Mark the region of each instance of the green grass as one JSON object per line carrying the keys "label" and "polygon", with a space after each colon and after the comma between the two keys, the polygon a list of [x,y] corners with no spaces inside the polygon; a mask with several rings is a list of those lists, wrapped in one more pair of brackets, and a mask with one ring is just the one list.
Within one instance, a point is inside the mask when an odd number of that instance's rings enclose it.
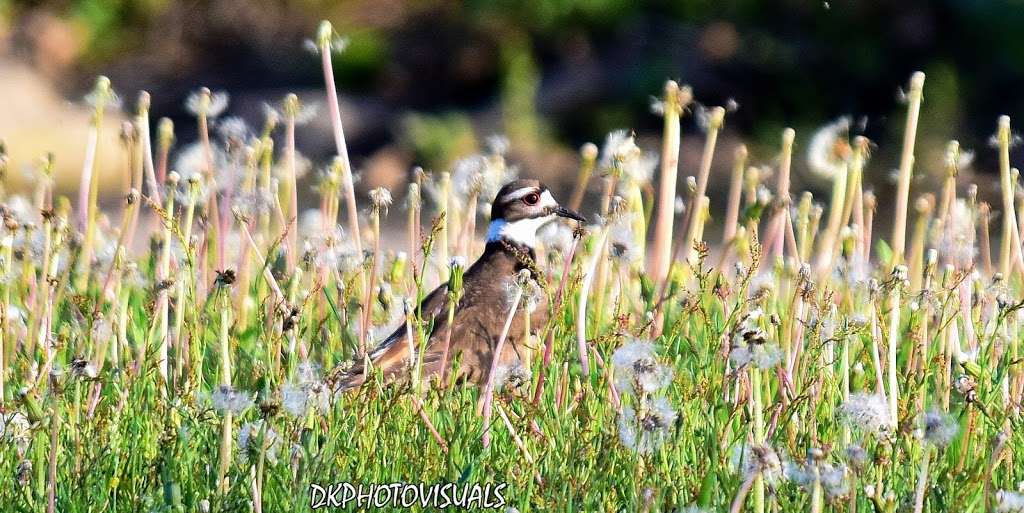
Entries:
{"label": "green grass", "polygon": [[[582,167],[594,165],[603,223],[587,227],[576,252],[552,243],[539,251],[552,321],[536,329],[555,344],[550,366],[534,357],[529,384],[497,393],[486,445],[479,387],[384,385],[376,375],[360,389],[334,394],[331,388],[360,350],[361,336],[372,342],[403,318],[404,297],[421,297],[447,269],[434,255],[478,254],[481,229],[463,238],[467,196],[487,200],[510,175],[500,149],[483,155],[471,177],[453,173],[454,187],[438,187],[439,175],[417,176],[426,199],[415,198],[400,215],[423,221],[405,232],[379,233],[391,196],[375,190],[368,223],[349,217],[351,178],[340,121],[335,125],[340,157],[320,178],[318,206],[297,223],[290,135],[298,109],[295,98],[256,135],[205,141],[218,122],[205,89],[193,100],[201,136],[199,162],[173,173],[163,166],[172,140],[164,130],[154,145],[148,141],[148,97],[139,108],[135,132],[124,147],[130,202],[101,213],[92,181],[84,179],[77,209],[52,191],[47,160],[38,168],[35,189],[24,198],[3,192],[5,226],[0,241],[0,377],[0,504],[8,511],[308,511],[311,485],[391,483],[506,483],[503,496],[518,511],[912,511],[1019,511],[1020,447],[1019,295],[1024,267],[1013,251],[995,272],[976,196],[957,197],[955,144],[939,200],[925,198],[910,220],[928,229],[911,231],[907,252],[876,241],[882,257],[865,261],[873,242],[852,224],[871,218],[875,202],[858,181],[867,141],[837,133],[825,148],[850,169],[849,186],[834,193],[835,233],[806,202],[790,217],[787,187],[759,191],[766,173],[734,174],[736,235],[711,251],[703,240],[704,212],[683,215],[671,238],[693,240],[661,275],[645,270],[646,250],[632,231],[674,211],[672,202],[655,204],[649,184],[654,165],[626,135],[613,136],[599,156],[586,151]],[[413,256],[378,250],[383,237],[407,241]],[[794,133],[785,132],[779,173],[787,177]],[[577,318],[583,315],[589,373],[582,371]],[[1009,120],[1000,121],[1000,153],[1009,152]],[[690,96],[666,113],[666,126],[676,123]],[[353,221],[360,243],[335,226]],[[330,26],[321,29],[320,48],[330,47]],[[235,390],[234,406],[224,409],[226,387]],[[417,338],[429,329],[414,315]],[[547,384],[534,400],[542,371]],[[93,126],[103,121],[101,100]]]}

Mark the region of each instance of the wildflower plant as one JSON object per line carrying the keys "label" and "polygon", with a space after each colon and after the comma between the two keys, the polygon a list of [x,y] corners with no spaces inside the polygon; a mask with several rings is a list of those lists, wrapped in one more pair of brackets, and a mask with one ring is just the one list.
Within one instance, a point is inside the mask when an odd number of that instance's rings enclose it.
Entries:
{"label": "wildflower plant", "polygon": [[630,404],[623,406],[618,419],[619,436],[623,445],[642,455],[651,453],[673,437],[678,414],[672,404],[663,394],[666,387],[670,385],[672,377],[672,369],[658,362],[653,343],[647,341],[635,340],[622,345],[613,353],[611,363],[615,379],[615,387],[620,397],[630,398]]}
{"label": "wildflower plant", "polygon": [[[505,138],[494,135],[444,169],[412,171],[408,185],[391,189],[356,186],[333,75],[342,39],[326,21],[312,42],[324,75],[324,107],[288,94],[252,126],[231,115],[227,93],[200,88],[185,101],[195,118],[196,141],[181,140],[145,92],[126,116],[120,145],[104,145],[96,135],[119,102],[109,79],[96,81],[78,192],[73,199],[61,196],[52,177],[56,155],[47,155],[26,166],[33,179],[25,192],[7,186],[10,171],[21,167],[0,143],[0,475],[3,510],[304,511],[311,484],[334,482],[508,482],[510,506],[518,510],[801,511],[1022,511],[1019,408],[1024,394],[1020,344],[1024,260],[1020,248],[1019,173],[1012,166],[1010,118],[995,119],[1000,195],[990,202],[984,188],[963,183],[967,152],[953,140],[942,148],[916,148],[916,127],[934,122],[923,109],[923,74],[911,77],[895,200],[867,188],[881,170],[853,117],[824,122],[814,134],[783,130],[774,144],[717,148],[730,107],[704,107],[689,87],[668,81],[657,104],[664,121],[660,151],[645,151],[646,139],[624,130],[579,148],[578,177],[568,206],[596,205],[586,227],[548,225],[538,232],[537,259],[492,300],[503,329],[495,349],[522,335],[531,343],[516,362],[489,362],[483,387],[466,386],[452,371],[466,354],[451,354],[450,330],[440,357],[423,349],[435,322],[457,323],[471,262],[479,254],[495,190],[520,173]],[[403,376],[383,376],[370,359],[384,330],[405,323]],[[336,155],[308,164],[296,127],[316,116],[327,116]],[[121,156],[124,184],[101,203],[97,154]],[[792,189],[804,162],[832,188],[827,199]],[[707,194],[712,169],[728,169],[728,197],[720,204]],[[340,380],[358,365],[367,369],[361,388],[341,392]],[[691,122],[700,126],[700,155],[681,155]],[[720,216],[725,224],[720,246],[705,241],[705,223]],[[444,307],[425,312],[423,299],[439,285]],[[935,188],[913,179],[915,170],[940,170]],[[516,314],[531,313],[522,333],[510,333]],[[311,197],[300,186],[305,171],[315,170]],[[428,366],[446,369],[437,380],[421,380]]]}

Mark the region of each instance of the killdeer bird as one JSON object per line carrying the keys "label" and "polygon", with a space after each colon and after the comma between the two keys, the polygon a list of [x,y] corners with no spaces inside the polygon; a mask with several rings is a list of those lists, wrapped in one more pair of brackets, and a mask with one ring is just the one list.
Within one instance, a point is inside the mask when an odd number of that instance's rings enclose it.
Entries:
{"label": "killdeer bird", "polygon": [[[583,222],[584,218],[580,214],[560,206],[546,186],[536,180],[520,179],[507,184],[500,189],[493,203],[485,248],[482,254],[464,273],[462,295],[456,307],[446,362],[444,357],[445,341],[449,327],[447,318],[449,298],[446,282],[425,297],[421,305],[423,320],[427,326],[432,326],[423,349],[421,375],[424,380],[441,375],[458,359],[459,367],[453,370],[458,381],[483,385],[488,378],[494,353],[510,309],[507,298],[509,287],[523,269],[528,269],[531,280],[536,280],[535,251],[538,228],[561,217]],[[410,375],[410,368],[414,360],[419,358],[420,347],[410,348],[407,327],[408,323],[404,323],[363,360],[359,361],[340,378],[337,388],[343,390],[360,386],[368,378],[364,363],[368,360],[372,369],[378,369],[387,382],[398,381]],[[518,308],[509,329],[498,363],[500,369],[528,368],[532,351],[525,333],[526,316],[530,315],[530,331],[543,329],[548,317],[547,309],[541,305],[530,313],[524,308]]]}

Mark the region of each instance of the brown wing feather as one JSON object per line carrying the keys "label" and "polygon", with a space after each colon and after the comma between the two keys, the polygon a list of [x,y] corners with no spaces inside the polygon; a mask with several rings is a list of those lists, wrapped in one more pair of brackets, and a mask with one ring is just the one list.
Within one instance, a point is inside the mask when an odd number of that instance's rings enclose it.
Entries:
{"label": "brown wing feather", "polygon": [[[498,248],[490,248],[465,272],[463,293],[451,332],[451,340],[447,365],[459,357],[460,363],[456,376],[458,380],[480,383],[487,379],[493,355],[508,313],[505,285],[522,266],[517,259]],[[448,301],[447,284],[443,284],[428,295],[421,303],[423,319],[432,327],[424,350],[422,376],[427,377],[441,373],[443,369],[444,340],[448,333],[447,312]],[[374,369],[380,369],[386,381],[393,381],[407,373],[409,356],[406,327],[404,322],[372,352],[369,358]],[[499,362],[503,365],[519,361],[528,367],[536,347],[529,344],[525,336],[526,312],[520,307],[512,323]],[[343,390],[361,385],[366,379],[363,360],[358,362],[341,377],[339,388]],[[544,328],[547,319],[547,306],[541,304],[531,316],[530,325],[533,334]]]}
{"label": "brown wing feather", "polygon": [[[380,342],[376,348],[370,353],[369,358],[373,367],[380,369],[386,380],[391,381],[406,368],[408,352],[406,341],[407,335],[407,325],[403,322],[396,330]],[[424,319],[429,325],[437,323],[438,319],[444,319],[442,313],[446,311],[447,301],[447,282],[438,287],[425,297],[421,303],[420,308]],[[344,390],[360,386],[366,378],[363,359],[360,359],[338,379],[337,389]]]}

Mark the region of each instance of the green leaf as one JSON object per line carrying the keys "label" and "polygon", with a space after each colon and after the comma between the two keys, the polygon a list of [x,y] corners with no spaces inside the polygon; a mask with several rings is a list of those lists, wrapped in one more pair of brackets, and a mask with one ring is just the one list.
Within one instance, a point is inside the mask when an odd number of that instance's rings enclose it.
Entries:
{"label": "green leaf", "polygon": [[881,262],[891,263],[892,261],[893,253],[891,247],[883,240],[879,240],[875,243],[876,253]]}

